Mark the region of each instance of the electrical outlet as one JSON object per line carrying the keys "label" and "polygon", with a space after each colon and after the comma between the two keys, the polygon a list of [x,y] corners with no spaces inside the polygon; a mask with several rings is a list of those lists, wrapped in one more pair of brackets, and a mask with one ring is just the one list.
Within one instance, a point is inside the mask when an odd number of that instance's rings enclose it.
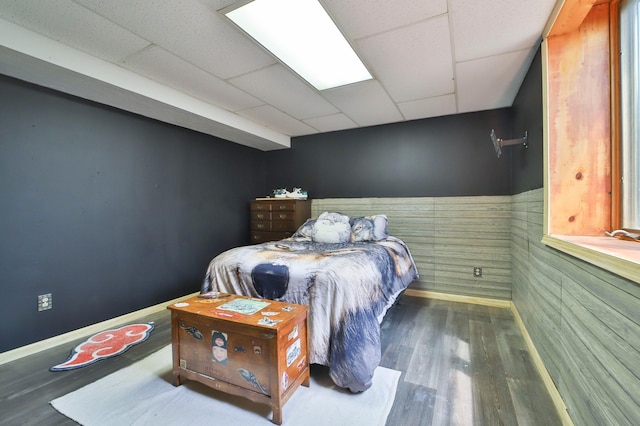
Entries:
{"label": "electrical outlet", "polygon": [[48,294],[38,295],[37,299],[38,307],[38,311],[42,311],[52,309],[52,295],[53,294],[49,293]]}
{"label": "electrical outlet", "polygon": [[473,270],[473,276],[476,277],[482,277],[482,268],[480,267],[474,267]]}

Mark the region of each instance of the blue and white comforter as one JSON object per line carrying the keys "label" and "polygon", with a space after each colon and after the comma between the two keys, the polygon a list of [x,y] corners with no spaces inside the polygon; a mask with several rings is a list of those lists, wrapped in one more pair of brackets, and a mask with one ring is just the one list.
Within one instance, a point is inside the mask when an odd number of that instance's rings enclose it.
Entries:
{"label": "blue and white comforter", "polygon": [[332,380],[339,386],[358,393],[371,387],[373,374],[381,359],[380,334],[380,323],[384,314],[396,298],[418,275],[416,267],[408,248],[402,240],[390,236],[381,241],[329,244],[291,239],[235,248],[222,253],[211,261],[202,286],[201,292],[217,291],[309,305],[309,318],[310,362],[328,366]]}

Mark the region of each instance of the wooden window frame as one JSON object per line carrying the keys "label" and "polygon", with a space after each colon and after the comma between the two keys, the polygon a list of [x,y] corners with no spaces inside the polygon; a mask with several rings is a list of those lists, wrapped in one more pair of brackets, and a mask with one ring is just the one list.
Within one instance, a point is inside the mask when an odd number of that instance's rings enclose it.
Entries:
{"label": "wooden window frame", "polygon": [[623,229],[636,234],[640,233],[640,229],[636,229],[624,227],[622,210],[623,202],[622,175],[622,157],[623,153],[622,132],[622,98],[621,55],[620,51],[621,33],[620,8],[622,0],[617,0],[611,4],[611,61],[612,83],[613,92],[612,95],[612,104],[616,109],[612,113],[612,122],[615,132],[612,136],[612,153],[614,156],[612,160],[612,165],[614,174],[612,175],[613,181],[612,194],[614,198],[612,201],[612,216],[614,213],[612,224],[612,229]]}
{"label": "wooden window frame", "polygon": [[542,243],[621,276],[640,283],[640,244],[605,236],[604,232],[619,228],[621,220],[620,155],[620,115],[619,100],[620,88],[618,48],[619,44],[619,25],[618,0],[567,0],[558,2],[543,35],[542,53],[543,63],[544,191],[544,232]]}
{"label": "wooden window frame", "polygon": [[611,165],[612,175],[611,192],[612,196],[611,205],[611,227],[613,230],[622,228],[622,176],[621,172],[622,168],[621,159],[622,152],[621,127],[621,95],[620,57],[618,53],[620,44],[620,30],[619,1],[617,0],[610,3],[610,29],[609,33],[610,39],[611,101]]}

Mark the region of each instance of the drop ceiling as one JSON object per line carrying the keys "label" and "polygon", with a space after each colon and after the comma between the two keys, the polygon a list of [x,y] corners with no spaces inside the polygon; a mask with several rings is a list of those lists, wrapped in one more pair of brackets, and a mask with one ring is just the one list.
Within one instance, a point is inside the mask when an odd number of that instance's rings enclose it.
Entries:
{"label": "drop ceiling", "polygon": [[233,4],[235,0],[1,0],[0,5],[0,73],[266,151],[290,147],[290,137],[511,106],[536,51],[556,0],[385,0],[320,0],[373,75],[375,79],[319,92],[230,23],[217,11]]}

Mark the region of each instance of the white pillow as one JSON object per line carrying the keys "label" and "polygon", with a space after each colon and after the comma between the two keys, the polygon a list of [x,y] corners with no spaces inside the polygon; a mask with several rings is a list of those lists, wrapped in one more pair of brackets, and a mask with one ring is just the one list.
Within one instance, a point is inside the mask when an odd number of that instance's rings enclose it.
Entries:
{"label": "white pillow", "polygon": [[313,225],[312,238],[313,242],[326,243],[345,243],[351,241],[351,228],[348,216],[338,213],[323,212],[317,219]]}

